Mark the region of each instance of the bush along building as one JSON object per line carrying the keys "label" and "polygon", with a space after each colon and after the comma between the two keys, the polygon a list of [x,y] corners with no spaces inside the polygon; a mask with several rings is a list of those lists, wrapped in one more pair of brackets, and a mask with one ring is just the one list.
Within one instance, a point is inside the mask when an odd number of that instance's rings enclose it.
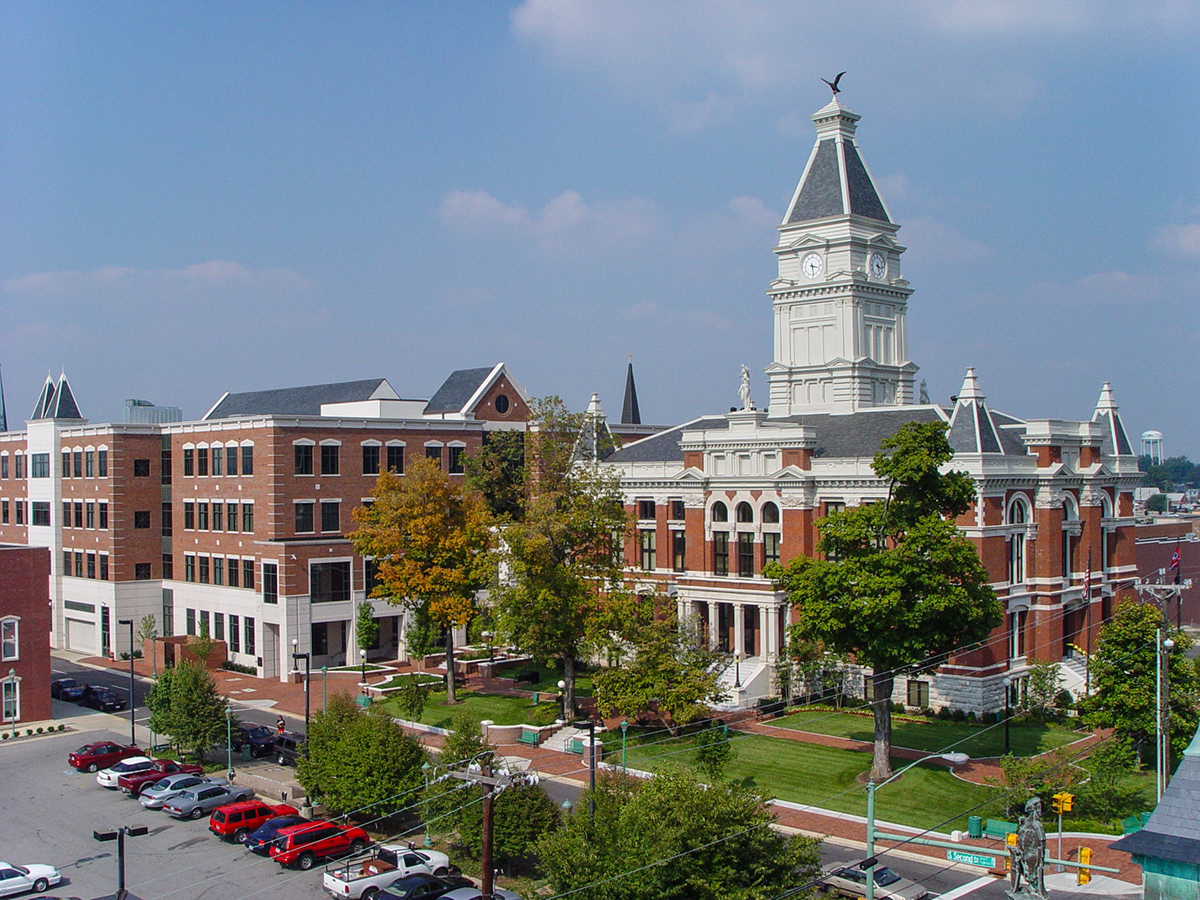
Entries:
{"label": "bush along building", "polygon": [[[130,651],[128,631],[117,621],[154,615],[160,635],[207,634],[226,643],[230,661],[253,668],[260,676],[286,678],[292,667],[292,640],[316,667],[357,663],[356,608],[374,588],[372,561],[357,556],[344,534],[353,529],[351,510],[369,500],[380,471],[402,471],[414,454],[435,459],[453,477],[463,477],[465,460],[493,430],[525,429],[529,398],[503,364],[453,372],[430,400],[403,399],[384,378],[223,395],[200,421],[149,421],[92,425],[80,413],[67,377],[48,378],[24,430],[0,432],[0,542],[50,548],[51,645],[86,653],[113,656]],[[384,600],[370,600],[380,628],[372,659],[403,654],[405,610]]]}
{"label": "bush along building", "polygon": [[977,503],[957,524],[976,545],[1006,610],[1005,623],[982,647],[953,655],[933,671],[897,678],[894,700],[915,707],[947,707],[983,713],[1003,708],[1005,677],[1017,692],[1032,660],[1061,661],[1067,690],[1083,691],[1086,653],[1115,603],[1128,596],[1135,574],[1133,491],[1142,476],[1108,383],[1087,419],[1026,419],[990,408],[975,370],[967,368],[961,389],[948,405],[932,403],[914,380],[918,368],[908,357],[906,312],[913,290],[902,274],[898,230],[862,159],[855,135],[860,117],[834,99],[812,117],[818,136],[779,231],[778,276],[768,287],[774,330],[774,359],[766,368],[769,408],[757,409],[743,370],[740,409],[697,419],[626,444],[603,461],[619,473],[635,527],[626,548],[626,562],[635,581],[674,597],[681,619],[697,623],[711,645],[732,656],[723,680],[735,706],[775,694],[791,616],[784,595],[761,575],[765,564],[817,553],[817,520],[835,509],[886,500],[887,488],[870,467],[881,441],[908,421],[945,422],[955,456],[950,467],[969,472],[978,486]]}

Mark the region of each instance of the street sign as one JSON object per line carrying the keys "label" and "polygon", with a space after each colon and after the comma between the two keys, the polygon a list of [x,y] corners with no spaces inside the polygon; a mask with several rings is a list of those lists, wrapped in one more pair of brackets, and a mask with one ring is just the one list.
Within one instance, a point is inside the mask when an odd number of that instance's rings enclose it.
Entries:
{"label": "street sign", "polygon": [[947,859],[951,862],[960,863],[987,868],[994,868],[998,865],[996,857],[986,855],[971,853],[955,850],[947,850]]}

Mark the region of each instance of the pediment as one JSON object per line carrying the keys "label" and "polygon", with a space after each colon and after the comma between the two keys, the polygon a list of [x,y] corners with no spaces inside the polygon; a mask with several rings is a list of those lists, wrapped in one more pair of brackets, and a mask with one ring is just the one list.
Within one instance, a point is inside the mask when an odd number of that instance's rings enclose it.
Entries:
{"label": "pediment", "polygon": [[788,249],[795,249],[815,247],[827,247],[829,243],[827,239],[811,233],[807,233],[786,245]]}

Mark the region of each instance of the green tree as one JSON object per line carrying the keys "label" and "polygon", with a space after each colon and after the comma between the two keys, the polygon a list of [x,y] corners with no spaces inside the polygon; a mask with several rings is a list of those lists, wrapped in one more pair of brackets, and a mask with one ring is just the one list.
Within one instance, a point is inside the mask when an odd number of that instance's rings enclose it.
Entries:
{"label": "green tree", "polygon": [[595,464],[576,460],[576,448],[586,417],[568,412],[559,398],[551,397],[531,403],[531,430],[526,434],[523,520],[505,526],[499,557],[502,576],[495,581],[490,597],[499,630],[512,644],[539,659],[555,659],[562,665],[566,709],[574,710],[576,663],[586,647],[605,600],[600,591],[617,592],[622,582],[622,564],[613,542],[624,535],[628,522],[617,477],[600,471]]}
{"label": "green tree", "polygon": [[406,719],[410,721],[419,721],[427,704],[432,691],[432,684],[421,681],[414,675],[410,675],[401,680],[399,688],[391,694],[398,712]]}
{"label": "green tree", "polygon": [[697,767],[712,782],[720,779],[725,769],[736,755],[728,728],[714,722],[695,734],[694,743]]}
{"label": "green tree", "polygon": [[158,637],[157,622],[157,617],[153,614],[146,614],[140,620],[137,635],[138,646],[136,656],[141,656],[146,642],[152,641]]}
{"label": "green tree", "polygon": [[202,666],[207,667],[208,661],[213,649],[213,643],[210,636],[207,618],[201,618],[198,635],[192,636],[186,645]]}
{"label": "green tree", "polygon": [[[560,825],[560,814],[557,806],[540,787],[526,784],[507,787],[495,795],[493,802],[493,858],[496,863],[508,869],[513,862],[530,856],[543,836],[555,830]],[[457,817],[458,840],[477,856],[482,852],[482,829],[483,815],[482,804],[471,804],[464,807]],[[473,786],[467,792],[477,795],[481,789]]]}
{"label": "green tree", "polygon": [[1149,512],[1158,512],[1165,513],[1169,511],[1169,497],[1164,493],[1156,493],[1148,498],[1146,502],[1146,510]]}
{"label": "green tree", "polygon": [[1176,631],[1164,623],[1162,613],[1157,606],[1129,601],[1119,605],[1112,619],[1102,627],[1095,651],[1090,661],[1091,695],[1081,698],[1078,704],[1084,723],[1092,727],[1113,728],[1118,736],[1129,740],[1141,755],[1154,750],[1155,742],[1156,679],[1156,633],[1160,628],[1163,639],[1170,638],[1175,644],[1167,654],[1172,759],[1178,761],[1197,729],[1197,674],[1187,655],[1192,640],[1184,633]]}
{"label": "green tree", "polygon": [[379,632],[379,625],[373,614],[372,606],[369,601],[365,600],[358,604],[356,611],[355,627],[357,647],[361,650],[370,650],[376,646]]}
{"label": "green tree", "polygon": [[1056,699],[1062,686],[1063,678],[1059,664],[1047,660],[1029,659],[1029,672],[1026,680],[1025,691],[1026,706],[1029,712],[1043,721],[1054,712]]}
{"label": "green tree", "polygon": [[1103,820],[1121,819],[1138,811],[1143,805],[1138,787],[1129,778],[1134,772],[1135,759],[1129,740],[1114,735],[1096,747],[1083,764],[1089,775],[1088,780],[1077,789],[1077,813]]}
{"label": "green tree", "polygon": [[986,782],[1002,789],[1001,799],[995,802],[996,814],[1013,821],[1021,814],[1028,799],[1034,796],[1040,797],[1046,810],[1051,809],[1051,798],[1053,794],[1065,790],[1073,790],[1083,773],[1073,760],[1073,752],[1068,748],[1061,748],[1056,751],[1043,755],[1031,757],[1019,757],[1009,754],[1001,758],[1000,764],[1002,774],[1000,778],[985,777]]}
{"label": "green tree", "polygon": [[340,693],[330,698],[328,707],[312,717],[307,738],[307,752],[298,759],[297,776],[311,798],[318,801],[334,816],[361,810],[370,818],[391,814],[412,804],[423,783],[421,766],[427,760],[420,743],[394,722],[381,706],[362,711],[348,694]]}
{"label": "green tree", "polygon": [[146,696],[145,701],[150,713],[148,725],[151,731],[158,735],[172,736],[174,727],[172,698],[175,673],[174,668],[165,668],[158,673]]}
{"label": "green tree", "polygon": [[521,431],[486,431],[479,452],[467,458],[465,468],[469,484],[483,495],[493,516],[500,522],[520,521],[524,515],[525,477],[525,433]]}
{"label": "green tree", "polygon": [[403,476],[386,471],[379,476],[374,493],[375,503],[353,510],[358,529],[347,536],[361,555],[375,558],[379,583],[373,594],[387,597],[390,602],[423,607],[431,621],[445,629],[447,703],[456,703],[453,629],[465,625],[475,613],[474,598],[490,577],[487,550],[491,536],[488,512],[481,496],[462,481],[443,472],[436,461],[418,457]]}
{"label": "green tree", "polygon": [[470,786],[468,782],[451,778],[440,780],[448,770],[462,770],[483,753],[496,749],[483,738],[480,720],[467,710],[459,710],[453,718],[451,728],[438,754],[436,772],[438,777],[429,786],[425,794],[425,819],[427,831],[432,834],[447,835],[457,832],[462,821],[460,808],[469,799],[466,792]]}
{"label": "green tree", "polygon": [[227,702],[218,692],[212,675],[201,663],[185,659],[172,669],[167,669],[160,673],[147,696],[147,704],[151,712],[150,727],[156,733],[170,736],[172,744],[182,751],[193,751],[200,758],[206,749],[222,741],[226,737],[227,721],[226,714]]}
{"label": "green tree", "polygon": [[872,464],[876,475],[888,483],[889,493],[885,503],[866,504],[837,513],[817,522],[824,559],[797,557],[784,569],[775,564],[766,572],[786,590],[799,618],[793,629],[792,639],[819,641],[834,652],[853,654],[859,664],[871,668],[874,721],[874,754],[871,776],[876,781],[890,776],[891,716],[890,702],[896,670],[982,639],[1003,621],[1003,609],[987,582],[991,581],[974,545],[956,527],[953,520],[974,506],[975,484],[966,472],[940,470],[953,456],[942,423],[911,423],[884,440]]}
{"label": "green tree", "polygon": [[[564,827],[542,838],[537,851],[555,893],[573,890],[578,900],[638,900],[649,897],[666,900],[765,900],[813,877],[819,871],[818,842],[804,837],[783,835],[768,827],[774,816],[758,794],[739,786],[704,787],[693,772],[681,767],[670,767],[643,783],[614,774],[601,778],[594,794],[581,797],[576,814],[566,819]],[[595,823],[583,812],[590,796],[596,801]]]}

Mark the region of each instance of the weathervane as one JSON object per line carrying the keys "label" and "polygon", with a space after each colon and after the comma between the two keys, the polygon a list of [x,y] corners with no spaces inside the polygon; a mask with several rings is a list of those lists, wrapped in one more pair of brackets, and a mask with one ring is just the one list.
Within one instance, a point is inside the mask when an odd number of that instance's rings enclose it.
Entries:
{"label": "weathervane", "polygon": [[839,83],[841,79],[846,73],[845,70],[837,75],[833,81],[831,82],[823,78],[820,79],[829,87],[834,95],[840,92]]}

